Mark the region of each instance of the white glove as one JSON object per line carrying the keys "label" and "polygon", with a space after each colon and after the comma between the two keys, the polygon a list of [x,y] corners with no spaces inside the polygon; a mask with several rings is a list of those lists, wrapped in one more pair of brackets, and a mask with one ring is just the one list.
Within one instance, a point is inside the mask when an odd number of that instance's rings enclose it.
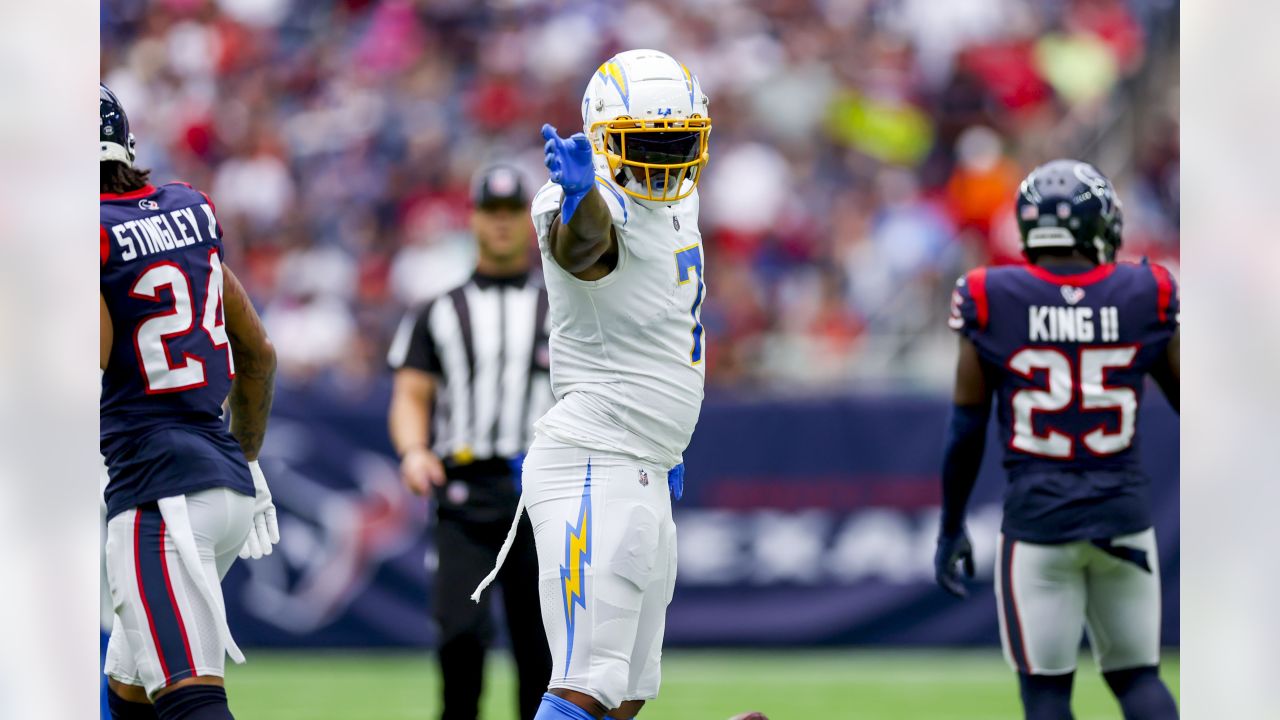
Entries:
{"label": "white glove", "polygon": [[272,496],[257,460],[248,463],[255,488],[255,498],[253,524],[245,544],[238,554],[241,559],[257,559],[272,553],[272,545],[278,543],[280,538],[275,507],[272,500]]}

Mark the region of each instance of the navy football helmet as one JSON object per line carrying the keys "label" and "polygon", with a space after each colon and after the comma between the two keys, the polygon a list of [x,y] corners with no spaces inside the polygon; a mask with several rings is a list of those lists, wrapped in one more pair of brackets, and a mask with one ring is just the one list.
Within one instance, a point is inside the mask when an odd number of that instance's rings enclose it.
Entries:
{"label": "navy football helmet", "polygon": [[100,82],[100,162],[111,161],[118,161],[132,167],[134,161],[136,141],[129,128],[129,121],[122,105],[113,92]]}
{"label": "navy football helmet", "polygon": [[1111,182],[1091,164],[1071,159],[1059,159],[1044,164],[1034,169],[1020,185],[1016,202],[1016,210],[1024,253],[1030,258],[1039,250],[1050,248],[1074,248],[1100,264],[1114,261],[1122,240],[1122,208]]}

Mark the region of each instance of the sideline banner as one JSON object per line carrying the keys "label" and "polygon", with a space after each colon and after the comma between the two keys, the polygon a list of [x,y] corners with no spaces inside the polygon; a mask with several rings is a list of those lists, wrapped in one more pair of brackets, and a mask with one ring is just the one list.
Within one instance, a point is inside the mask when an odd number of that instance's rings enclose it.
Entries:
{"label": "sideline banner", "polygon": [[[667,645],[808,645],[831,644],[940,645],[999,644],[991,582],[1003,480],[994,431],[969,514],[979,576],[967,600],[956,600],[933,585],[932,556],[939,496],[937,477],[949,404],[941,398],[897,396],[856,396],[821,400],[707,400],[687,458],[685,497],[675,506],[679,538],[679,574],[666,632]],[[233,630],[241,644],[280,646],[430,646],[436,631],[428,607],[435,557],[427,504],[402,489],[386,432],[386,387],[359,399],[318,392],[280,391],[262,463],[281,514],[282,542],[271,557],[234,566],[224,586]],[[1178,418],[1155,393],[1147,399],[1140,425],[1143,460],[1154,481],[1155,514],[1164,589],[1164,644],[1178,644]]]}

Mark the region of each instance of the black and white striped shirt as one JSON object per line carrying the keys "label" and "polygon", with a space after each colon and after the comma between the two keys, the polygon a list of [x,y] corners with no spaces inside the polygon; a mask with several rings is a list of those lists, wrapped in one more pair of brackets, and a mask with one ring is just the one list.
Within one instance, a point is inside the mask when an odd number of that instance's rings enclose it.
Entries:
{"label": "black and white striped shirt", "polygon": [[549,374],[549,325],[547,292],[539,276],[492,277],[475,273],[469,281],[406,315],[391,345],[387,358],[392,369],[413,368],[433,374],[437,381],[432,448],[441,458],[463,464],[478,460],[509,459],[523,453],[532,439],[532,425],[553,403]]}

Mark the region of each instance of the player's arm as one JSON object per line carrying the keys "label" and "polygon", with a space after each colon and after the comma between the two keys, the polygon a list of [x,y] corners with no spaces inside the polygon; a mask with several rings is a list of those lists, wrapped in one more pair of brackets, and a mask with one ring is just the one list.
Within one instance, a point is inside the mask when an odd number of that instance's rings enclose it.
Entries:
{"label": "player's arm", "polygon": [[255,489],[253,526],[239,555],[243,559],[258,558],[271,554],[273,545],[280,541],[276,512],[271,493],[257,459],[263,443],[273,399],[276,355],[262,322],[243,287],[230,269],[223,264],[223,312],[236,370],[228,398],[231,414],[230,431],[240,445],[248,463]]}
{"label": "player's arm", "polygon": [[1153,367],[1151,371],[1151,375],[1175,411],[1180,412],[1180,329],[1176,329],[1166,347],[1166,351]]}
{"label": "player's arm", "polygon": [[958,533],[963,531],[965,508],[980,469],[985,443],[987,425],[991,404],[991,392],[988,386],[986,374],[976,347],[968,338],[960,337],[953,406],[945,450],[942,474],[943,488],[942,532],[947,533]]}
{"label": "player's arm", "polygon": [[276,354],[263,324],[247,294],[229,267],[223,265],[224,278],[223,297],[225,322],[231,345],[236,373],[228,398],[231,414],[230,430],[240,445],[247,460],[256,462],[263,443],[274,394],[274,379],[276,368]]}
{"label": "player's arm", "polygon": [[967,593],[955,564],[962,563],[965,575],[973,577],[972,549],[964,527],[965,510],[975,484],[981,465],[991,404],[991,391],[983,364],[976,347],[968,338],[960,337],[957,363],[954,401],[944,453],[942,472],[942,511],[935,565],[937,582],[950,592],[963,598]]}
{"label": "player's arm", "polygon": [[553,220],[549,231],[550,245],[553,257],[560,266],[582,280],[597,280],[608,274],[617,264],[617,247],[611,212],[598,189],[592,188],[586,194],[573,216],[568,223],[562,223],[559,217]]}
{"label": "player's arm", "polygon": [[388,412],[388,422],[391,439],[398,456],[402,459],[401,466],[402,480],[411,491],[420,495],[429,495],[432,485],[443,485],[445,478],[443,465],[427,445],[430,430],[432,402],[437,384],[432,375],[420,369],[401,366],[394,374],[392,396]]}
{"label": "player's arm", "polygon": [[544,139],[544,159],[552,181],[560,185],[564,193],[560,214],[550,225],[548,237],[552,256],[561,267],[583,280],[595,280],[604,277],[617,265],[617,242],[610,210],[596,185],[590,141],[580,132],[567,139],[560,138],[552,126],[544,125],[541,132]]}
{"label": "player's arm", "polygon": [[104,296],[100,293],[100,369],[105,370],[108,364],[111,352],[113,340],[113,325]]}

